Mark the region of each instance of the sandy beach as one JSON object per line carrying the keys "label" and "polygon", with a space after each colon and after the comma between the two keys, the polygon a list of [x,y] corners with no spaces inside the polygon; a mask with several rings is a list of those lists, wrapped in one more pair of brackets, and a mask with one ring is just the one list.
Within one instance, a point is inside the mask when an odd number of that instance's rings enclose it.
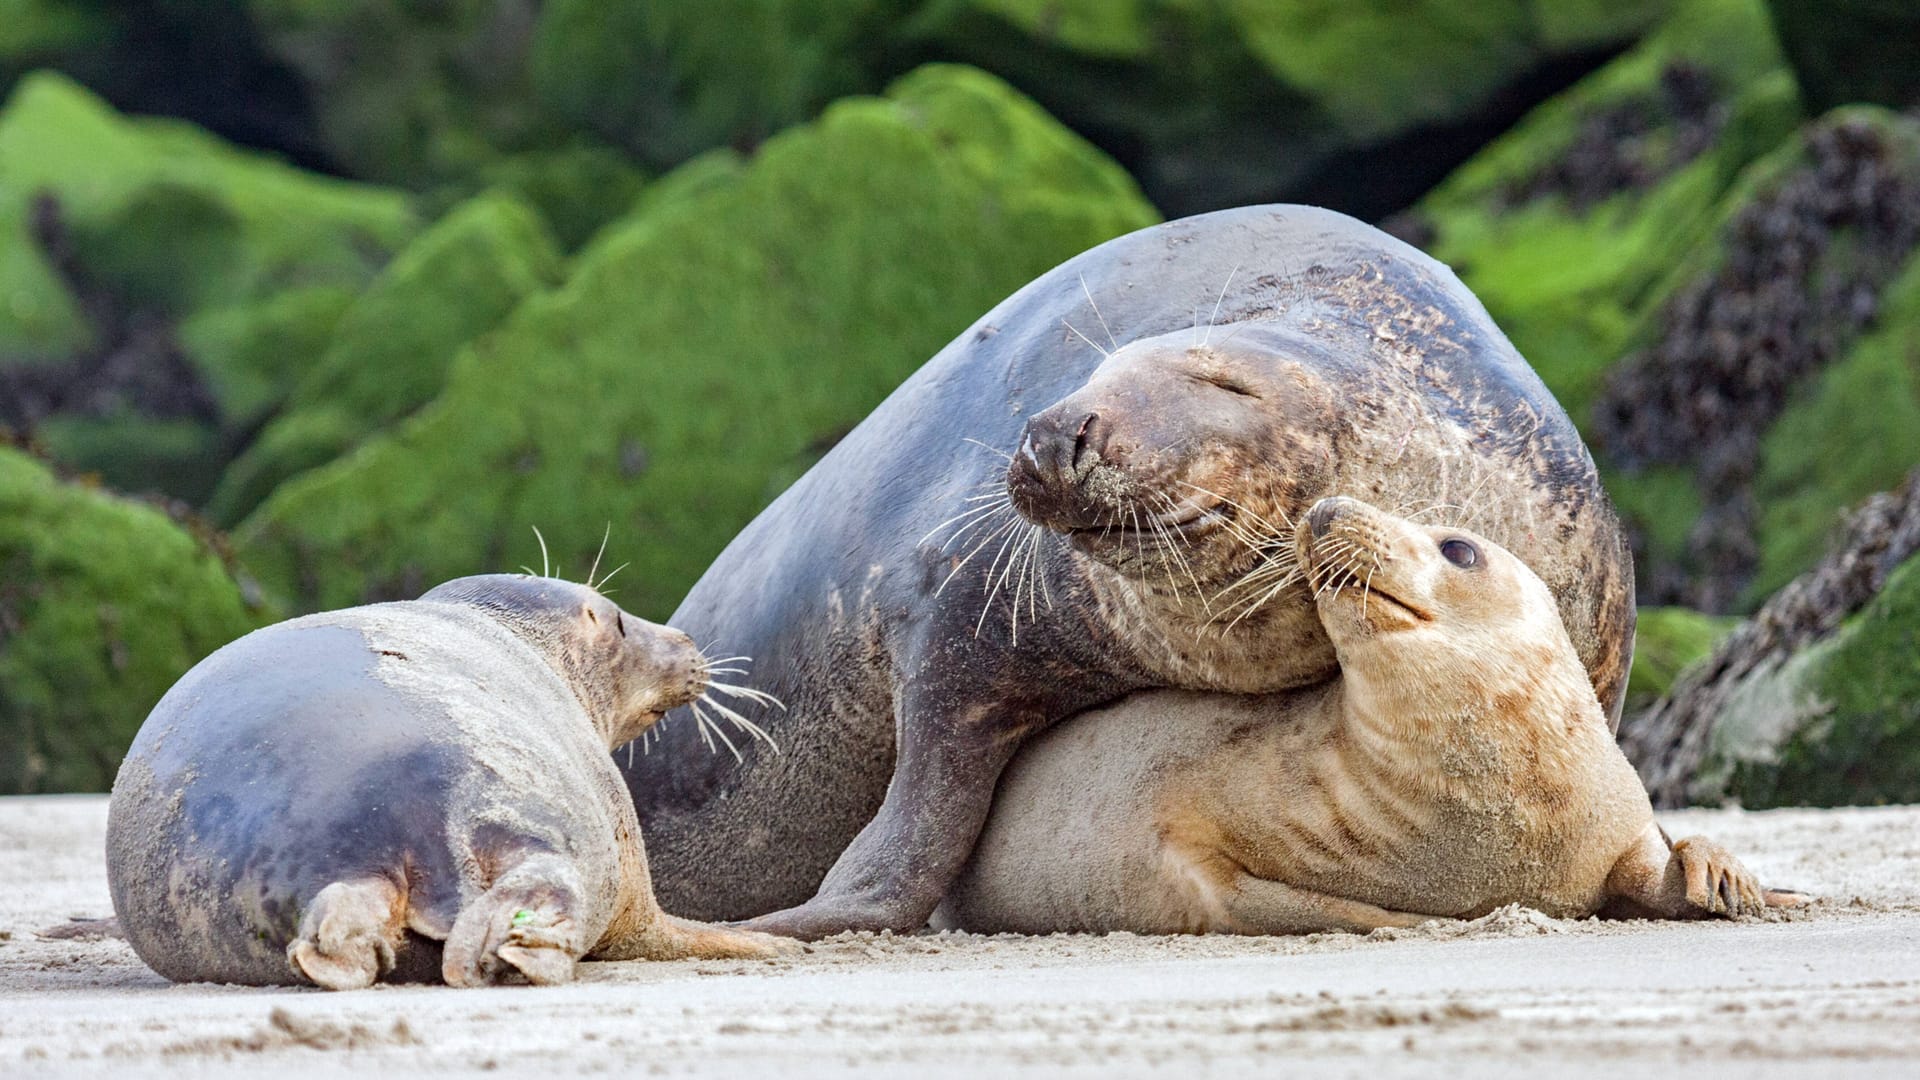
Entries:
{"label": "sandy beach", "polygon": [[469,991],[404,986],[348,993],[167,984],[144,967],[123,941],[46,939],[34,932],[72,917],[110,914],[102,857],[104,797],[0,798],[0,1073],[7,1075],[326,1075],[407,1070],[442,1075],[533,1072],[831,1076],[1132,1075],[1228,1076],[1301,1072],[1378,1080],[1406,1075],[1621,1076],[1622,1067],[1723,1077],[1920,1076],[1920,807],[1771,812],[1691,811],[1663,816],[1673,834],[1708,833],[1737,850],[1767,883],[1817,892],[1824,900],[1787,920],[1691,924],[1567,922],[1517,910],[1409,931],[1283,938],[1086,936],[844,935],[782,961],[585,964],[573,986]]}

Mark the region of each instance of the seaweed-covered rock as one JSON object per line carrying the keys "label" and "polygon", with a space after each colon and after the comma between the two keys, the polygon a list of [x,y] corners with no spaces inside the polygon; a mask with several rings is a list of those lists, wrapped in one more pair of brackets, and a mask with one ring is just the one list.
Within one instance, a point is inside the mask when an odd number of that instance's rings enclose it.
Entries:
{"label": "seaweed-covered rock", "polygon": [[[1633,498],[1635,471],[1650,466],[1679,467],[1692,474],[1700,506],[1678,550],[1644,546],[1641,600],[1726,612],[1754,602],[1817,557],[1826,514],[1890,482],[1915,461],[1913,379],[1904,369],[1920,325],[1909,266],[1920,235],[1920,121],[1871,106],[1832,112],[1751,169],[1725,201],[1715,235],[1681,266],[1664,301],[1646,315],[1636,349],[1612,367],[1589,419],[1630,518],[1651,517]],[[1893,438],[1875,446],[1878,463],[1847,462],[1868,439],[1884,432]],[[1756,485],[1762,472],[1778,510],[1763,515]],[[1861,337],[1876,326],[1885,332],[1880,341]]]}
{"label": "seaweed-covered rock", "polygon": [[538,0],[436,0],[432,3],[394,3],[389,0],[244,0],[247,12],[272,53],[299,74],[315,112],[319,131],[333,157],[354,174],[415,188],[460,177],[494,160],[503,149],[522,149],[537,137],[544,118],[529,88],[526,59],[528,44],[542,5]]}
{"label": "seaweed-covered rock", "polygon": [[458,349],[494,326],[526,297],[560,283],[565,264],[539,215],[507,194],[487,194],[458,206],[405,249],[346,310],[318,361],[305,371],[282,412],[230,466],[207,506],[210,517],[227,526],[239,520],[285,478],[335,459],[364,437],[435,398]]}
{"label": "seaweed-covered rock", "polygon": [[150,708],[178,677],[207,653],[262,622],[218,554],[159,509],[59,480],[47,467],[20,451],[0,445],[0,746],[0,793],[107,789],[122,753]]}
{"label": "seaweed-covered rock", "polygon": [[243,301],[295,285],[362,284],[417,227],[413,212],[402,194],[301,172],[271,158],[233,148],[190,126],[173,121],[122,118],[92,93],[61,76],[43,72],[24,78],[0,113],[0,298],[0,356],[59,356],[89,343],[91,329],[31,232],[35,198],[50,194],[75,238],[77,253],[103,288],[176,317],[202,306]]}
{"label": "seaweed-covered rock", "polygon": [[1768,0],[1783,43],[1811,106],[1823,110],[1850,103],[1873,103],[1896,108],[1920,105],[1920,7],[1908,0]]}
{"label": "seaweed-covered rock", "polygon": [[1678,607],[1640,608],[1637,614],[1634,649],[1625,709],[1628,715],[1647,709],[1671,691],[1676,680],[1687,667],[1709,655],[1714,647],[1740,621],[1733,618],[1709,615]]}
{"label": "seaweed-covered rock", "polygon": [[[121,118],[90,93],[56,74],[40,73],[23,80],[0,115],[0,421],[0,425],[33,435],[70,466],[98,471],[116,486],[201,500],[237,440],[282,400],[341,312],[345,296],[363,285],[417,226],[413,210],[399,193],[306,174],[268,157],[236,150],[185,124]],[[153,455],[130,454],[142,429],[172,433]]]}
{"label": "seaweed-covered rock", "polygon": [[1620,740],[1659,804],[1733,800],[1747,806],[1920,801],[1920,470],[1897,489],[1872,497],[1854,514],[1820,564],[1775,594],[1757,614],[1722,640],[1709,659],[1687,670],[1667,698],[1623,724]]}
{"label": "seaweed-covered rock", "polygon": [[550,110],[661,167],[711,146],[750,146],[845,94],[871,89],[913,63],[938,60],[969,63],[1009,79],[1057,117],[1122,159],[1158,204],[1176,215],[1229,204],[1315,196],[1361,214],[1399,206],[1444,174],[1472,142],[1469,129],[1499,130],[1523,109],[1656,21],[1670,0],[1571,4],[1534,0],[1465,4],[1436,0],[1045,0],[721,0],[697,5],[635,0],[558,0],[543,11],[533,49],[533,83]]}
{"label": "seaweed-covered rock", "polygon": [[771,139],[744,168],[707,158],[689,180],[666,177],[629,218],[607,229],[581,254],[565,287],[527,299],[504,324],[460,353],[438,400],[348,456],[283,484],[234,534],[242,557],[268,585],[312,608],[405,594],[440,578],[534,560],[531,526],[541,526],[565,570],[582,572],[610,523],[609,563],[634,562],[620,583],[624,606],[663,616],[737,529],[951,336],[1012,290],[1069,255],[1156,218],[1125,173],[999,81],[971,69],[934,66],[905,77],[885,98],[840,101],[815,123]]}
{"label": "seaweed-covered rock", "polygon": [[1760,0],[1684,0],[1660,28],[1630,51],[1538,109],[1463,166],[1393,227],[1458,270],[1571,414],[1583,426],[1608,368],[1627,350],[1631,334],[1678,264],[1711,234],[1722,201],[1745,166],[1786,139],[1801,119],[1794,87],[1782,61]]}

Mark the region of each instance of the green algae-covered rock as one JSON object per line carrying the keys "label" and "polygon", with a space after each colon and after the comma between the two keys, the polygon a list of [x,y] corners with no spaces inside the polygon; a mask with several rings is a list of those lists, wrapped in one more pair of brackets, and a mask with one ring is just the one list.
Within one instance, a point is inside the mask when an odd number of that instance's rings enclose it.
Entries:
{"label": "green algae-covered rock", "polygon": [[207,507],[210,517],[227,526],[240,519],[286,478],[335,459],[367,435],[432,400],[442,388],[448,367],[459,348],[494,326],[528,296],[560,283],[565,264],[539,215],[511,196],[487,193],[457,207],[401,252],[340,317],[325,351],[303,374],[283,411],[230,467]]}
{"label": "green algae-covered rock", "polygon": [[[1898,480],[1920,456],[1913,360],[1920,333],[1920,120],[1864,105],[1826,114],[1746,169],[1723,199],[1708,237],[1677,263],[1657,302],[1647,305],[1586,418],[1619,504],[1642,537],[1642,602],[1681,604],[1715,612],[1748,611],[1818,558],[1837,510]],[[1692,505],[1675,499],[1674,472],[1692,477]]]}
{"label": "green algae-covered rock", "polygon": [[270,586],[309,608],[400,594],[453,575],[538,562],[529,525],[542,527],[564,572],[582,574],[608,524],[613,536],[603,568],[632,560],[618,584],[623,605],[662,617],[738,528],[940,346],[1002,297],[1069,255],[1156,219],[1127,175],[1000,82],[972,69],[934,66],[907,76],[884,98],[841,101],[815,123],[772,139],[744,168],[708,158],[690,183],[669,176],[630,218],[603,231],[579,257],[564,288],[526,300],[504,324],[461,352],[437,401],[345,458],[284,483],[234,534],[243,559]]}
{"label": "green algae-covered rock", "polygon": [[[970,63],[1010,80],[1068,126],[1121,153],[1161,205],[1180,212],[1304,193],[1335,158],[1429,127],[1461,123],[1548,64],[1630,41],[1670,6],[1671,0],[1558,3],[1534,0],[1466,4],[1437,0],[726,0],[695,5],[631,0],[557,0],[543,10],[532,54],[533,83],[550,111],[660,167],[714,146],[750,146],[845,94],[869,90],[909,63],[930,59]],[[1418,161],[1401,161],[1395,175],[1425,176]]]}
{"label": "green algae-covered rock", "polygon": [[1584,426],[1606,369],[1627,350],[1631,334],[1681,262],[1712,233],[1724,198],[1745,165],[1785,141],[1800,121],[1794,85],[1781,59],[1761,0],[1683,0],[1669,19],[1638,46],[1543,106],[1480,153],[1419,204],[1415,216],[1422,246],[1457,270],[1576,420]]}
{"label": "green algae-covered rock", "polygon": [[1748,807],[1920,801],[1920,470],[1895,489],[1873,496],[1849,516],[1819,564],[1774,594],[1759,611],[1716,643],[1709,657],[1689,667],[1654,708],[1628,717],[1620,732],[1623,747],[1661,804],[1734,801]]}
{"label": "green algae-covered rock", "polygon": [[395,3],[390,0],[245,0],[247,12],[270,51],[299,74],[315,111],[321,136],[333,157],[357,175],[416,188],[456,178],[494,160],[503,148],[518,148],[536,136],[544,118],[528,86],[526,44],[540,5],[519,0],[435,0],[431,3]]}
{"label": "green algae-covered rock", "polygon": [[1745,606],[1752,608],[1818,560],[1845,509],[1873,492],[1893,488],[1920,459],[1920,259],[1909,258],[1903,271],[1879,299],[1876,323],[1827,367],[1798,389],[1764,436],[1754,490],[1759,565],[1747,590]]}
{"label": "green algae-covered rock", "polygon": [[125,748],[152,706],[178,677],[212,650],[261,623],[218,554],[158,509],[58,479],[49,469],[22,452],[0,446],[0,746],[0,793],[107,789]]}
{"label": "green algae-covered rock", "polygon": [[1874,103],[1898,109],[1920,104],[1920,7],[1909,0],[1768,0],[1782,41],[1810,104],[1822,110],[1850,103]]}
{"label": "green algae-covered rock", "polygon": [[1626,710],[1633,713],[1646,708],[1670,691],[1682,671],[1711,652],[1714,646],[1739,620],[1731,618],[1712,616],[1677,607],[1640,608],[1637,618],[1632,666],[1627,695]]}
{"label": "green algae-covered rock", "polygon": [[76,255],[100,287],[133,305],[180,317],[202,307],[238,303],[292,287],[363,284],[416,227],[413,211],[399,193],[307,174],[265,156],[238,150],[188,125],[164,120],[122,118],[88,91],[61,76],[42,72],[22,80],[0,114],[0,357],[57,356],[88,346],[94,333],[30,232],[30,211],[37,194],[50,193],[75,240]]}

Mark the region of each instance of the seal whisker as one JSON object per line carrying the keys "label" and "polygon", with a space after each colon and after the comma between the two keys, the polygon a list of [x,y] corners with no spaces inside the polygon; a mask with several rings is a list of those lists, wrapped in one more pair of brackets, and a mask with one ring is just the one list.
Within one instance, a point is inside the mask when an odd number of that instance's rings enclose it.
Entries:
{"label": "seal whisker", "polygon": [[1200,343],[1201,348],[1206,347],[1223,301],[1225,293],[1230,287],[1232,281],[1240,268],[1240,264],[1236,264],[1227,277],[1218,296],[1213,310],[1208,320],[1207,330]]}
{"label": "seal whisker", "polygon": [[[712,735],[718,738],[736,759],[736,763],[744,763],[744,758],[736,746],[721,727],[705,714],[701,705],[715,705],[703,697],[689,705],[705,732],[710,730]],[[713,749],[713,744],[709,739],[709,748],[716,754],[718,749]]]}
{"label": "seal whisker", "polygon": [[940,546],[939,551],[944,554],[952,547],[961,543],[978,528],[985,528],[989,523],[1000,521],[1002,527],[1017,524],[1018,517],[1010,503],[993,508],[996,512],[973,519],[962,526]]}
{"label": "seal whisker", "polygon": [[[1019,519],[1015,517],[1010,517],[985,535],[953,568],[935,591],[936,598],[942,595],[945,589],[964,568],[987,546],[1002,535],[1011,531],[1017,526]],[[988,571],[989,578],[992,572],[991,566]]]}
{"label": "seal whisker", "polygon": [[604,526],[602,541],[591,564],[585,579],[588,588],[594,588],[594,580],[599,563],[604,554],[608,542],[610,538],[611,522],[607,521]]}
{"label": "seal whisker", "polygon": [[742,698],[762,705],[786,711],[786,707],[781,700],[766,692],[748,687],[711,681],[707,689],[735,697]]}
{"label": "seal whisker", "polygon": [[916,546],[924,545],[942,530],[961,520],[988,514],[999,507],[993,505],[971,507],[941,522],[928,531],[918,542]]}
{"label": "seal whisker", "polygon": [[1084,278],[1084,274],[1080,274],[1079,280],[1083,293],[1107,335],[1114,351],[1118,351],[1120,347],[1111,329],[1093,298]]}
{"label": "seal whisker", "polygon": [[1106,349],[1099,346],[1063,317],[1062,322],[1065,327],[1089,346],[1101,353],[1103,357],[1108,357],[1112,354]]}
{"label": "seal whisker", "polygon": [[[961,441],[983,449],[1010,462],[1013,460],[1013,455],[978,439],[970,437],[962,437]],[[990,480],[985,483],[994,484],[1000,482],[996,480]]]}
{"label": "seal whisker", "polygon": [[[990,588],[982,603],[974,633],[977,639],[993,601],[1006,581],[1012,566],[1012,559],[1006,559],[1006,570],[1000,570],[1001,564],[1018,533],[1014,526],[1018,522],[1010,522],[1004,530],[1009,534],[1003,541],[987,571],[987,579],[990,583]],[[1017,608],[1013,628],[1014,638],[1012,643],[1017,644]],[[1000,571],[996,580],[996,570]]]}
{"label": "seal whisker", "polygon": [[778,745],[765,730],[732,708],[704,695],[698,703],[714,709],[741,731],[766,745],[776,753],[780,752]]}
{"label": "seal whisker", "polygon": [[619,573],[632,564],[631,561],[621,564],[613,569],[606,575],[602,577],[597,585],[589,585],[597,591],[604,590],[605,585],[610,581]]}
{"label": "seal whisker", "polygon": [[542,554],[542,571],[540,576],[545,577],[551,576],[551,563],[547,545],[541,532],[537,526],[530,526],[538,541]]}

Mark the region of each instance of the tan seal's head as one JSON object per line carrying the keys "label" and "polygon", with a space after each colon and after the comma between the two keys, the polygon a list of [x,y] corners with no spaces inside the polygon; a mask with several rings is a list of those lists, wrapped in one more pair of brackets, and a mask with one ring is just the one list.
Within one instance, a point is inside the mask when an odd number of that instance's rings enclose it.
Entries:
{"label": "tan seal's head", "polygon": [[712,679],[709,662],[686,633],[637,618],[586,585],[555,578],[514,574],[495,574],[457,578],[428,591],[419,600],[470,606],[497,620],[543,655],[575,690],[611,749],[640,736],[669,710],[698,701]]}
{"label": "tan seal's head", "polygon": [[1546,708],[1558,717],[1606,722],[1550,590],[1525,563],[1497,544],[1462,528],[1417,523],[1351,498],[1335,497],[1319,500],[1296,528],[1296,554],[1312,589],[1320,619],[1335,647],[1348,688],[1376,716],[1414,717],[1471,710],[1490,717],[1538,718]]}

